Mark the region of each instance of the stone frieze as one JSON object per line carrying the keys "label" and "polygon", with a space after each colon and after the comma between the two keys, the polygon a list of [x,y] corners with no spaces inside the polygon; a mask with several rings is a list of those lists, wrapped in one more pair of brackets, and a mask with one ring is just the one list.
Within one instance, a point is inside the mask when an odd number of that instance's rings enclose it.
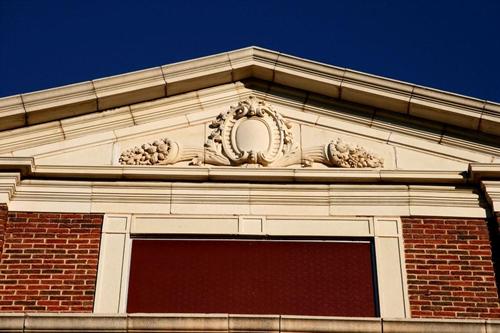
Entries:
{"label": "stone frieze", "polygon": [[300,147],[291,130],[292,124],[284,119],[271,105],[254,97],[250,97],[218,115],[210,125],[211,130],[204,147],[184,147],[179,143],[167,138],[160,139],[134,147],[123,152],[119,159],[119,163],[125,165],[170,165],[189,160],[191,165],[242,166],[269,167],[283,167],[301,164],[305,167],[311,166],[315,163],[321,163],[329,167],[352,168],[383,168],[384,160],[360,146],[344,142],[338,138],[320,146],[312,147]]}

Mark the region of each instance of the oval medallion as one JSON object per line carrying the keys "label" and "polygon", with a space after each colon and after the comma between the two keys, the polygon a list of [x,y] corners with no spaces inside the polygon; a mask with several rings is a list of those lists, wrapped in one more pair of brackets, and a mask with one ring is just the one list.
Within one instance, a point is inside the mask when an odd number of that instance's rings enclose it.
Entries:
{"label": "oval medallion", "polygon": [[264,122],[258,119],[253,119],[251,118],[240,123],[238,127],[236,133],[236,144],[239,150],[243,151],[264,152],[269,149],[270,140],[270,136],[268,128]]}

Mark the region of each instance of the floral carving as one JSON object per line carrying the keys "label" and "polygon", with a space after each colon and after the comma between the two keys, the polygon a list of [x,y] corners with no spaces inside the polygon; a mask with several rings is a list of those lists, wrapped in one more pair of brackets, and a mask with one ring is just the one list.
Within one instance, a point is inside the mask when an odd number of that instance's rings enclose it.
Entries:
{"label": "floral carving", "polygon": [[323,146],[306,149],[303,161],[304,166],[311,166],[313,162],[319,162],[331,167],[354,168],[379,168],[383,167],[384,163],[383,159],[367,151],[361,146],[345,143],[339,138]]}
{"label": "floral carving", "polygon": [[137,146],[127,150],[122,153],[119,160],[120,164],[133,165],[145,165],[166,164],[167,158],[172,150],[173,143],[166,138],[164,139],[156,140],[151,143],[145,143],[140,146]]}
{"label": "floral carving", "polygon": [[168,165],[189,160],[191,165],[241,166],[285,167],[295,165],[312,166],[314,162],[321,163],[329,167],[354,168],[381,168],[384,164],[383,159],[369,152],[362,147],[344,142],[340,139],[335,139],[324,145],[299,149],[293,137],[291,123],[287,122],[284,118],[267,103],[254,97],[250,97],[225,111],[219,114],[209,126],[212,130],[208,137],[204,147],[182,147],[179,143],[166,138],[160,139],[134,147],[123,152],[119,159],[119,164],[130,165]]}
{"label": "floral carving", "polygon": [[191,160],[193,164],[201,164],[199,156],[203,154],[194,149],[183,150],[179,144],[167,138],[159,139],[151,143],[145,143],[140,146],[137,146],[127,150],[122,153],[119,159],[119,164],[130,165],[164,165],[173,164],[182,161]]}
{"label": "floral carving", "polygon": [[252,96],[219,115],[209,126],[212,130],[205,145],[206,150],[205,163],[217,165],[244,165],[281,166],[281,162],[297,148],[293,146],[293,136],[291,130],[291,123],[285,121],[281,115],[265,102]]}

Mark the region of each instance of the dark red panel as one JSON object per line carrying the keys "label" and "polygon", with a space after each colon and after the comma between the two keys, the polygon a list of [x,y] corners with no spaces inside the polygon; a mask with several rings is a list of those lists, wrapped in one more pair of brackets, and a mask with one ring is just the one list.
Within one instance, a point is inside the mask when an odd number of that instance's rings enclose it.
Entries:
{"label": "dark red panel", "polygon": [[340,316],[376,316],[373,281],[371,245],[367,243],[339,242],[268,241],[196,240],[133,240],[133,246],[127,311],[131,313],[137,312],[156,313],[217,313],[317,315]]}

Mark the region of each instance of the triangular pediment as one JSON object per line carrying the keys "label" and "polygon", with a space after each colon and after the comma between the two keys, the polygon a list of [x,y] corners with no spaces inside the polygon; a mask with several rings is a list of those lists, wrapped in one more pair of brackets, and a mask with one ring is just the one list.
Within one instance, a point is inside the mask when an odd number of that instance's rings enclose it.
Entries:
{"label": "triangular pediment", "polygon": [[234,83],[225,84],[146,102],[136,103],[113,109],[3,132],[0,136],[0,157],[33,157],[37,165],[58,165],[137,166],[146,168],[151,166],[214,167],[224,166],[239,167],[300,168],[360,168],[412,170],[466,170],[469,162],[488,162],[500,160],[500,148],[491,135],[476,133],[472,135],[458,129],[440,123],[369,107],[260,80],[245,80]]}
{"label": "triangular pediment", "polygon": [[0,99],[0,158],[33,158],[36,165],[151,167],[155,166],[305,168],[356,168],[400,170],[466,170],[469,162],[496,163],[500,161],[500,104],[476,99],[319,63],[256,47],[250,47],[211,56],[67,86]]}
{"label": "triangular pediment", "polygon": [[500,132],[500,104],[373,75],[317,62],[258,47],[249,47],[210,56],[95,80],[24,94],[0,98],[0,130],[18,128],[111,109],[118,107],[177,95],[219,85],[238,82],[249,79],[255,79],[337,99],[341,101],[358,103],[370,107],[408,115],[470,130],[496,135]]}

